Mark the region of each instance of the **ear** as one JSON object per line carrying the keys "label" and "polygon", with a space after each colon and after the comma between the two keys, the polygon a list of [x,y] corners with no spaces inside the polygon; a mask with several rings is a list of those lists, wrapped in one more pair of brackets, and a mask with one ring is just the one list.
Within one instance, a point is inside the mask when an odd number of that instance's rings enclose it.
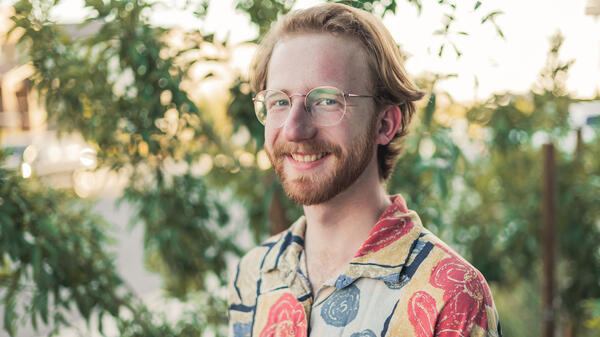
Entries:
{"label": "ear", "polygon": [[377,126],[376,141],[378,145],[386,145],[392,140],[398,129],[401,125],[402,118],[402,114],[400,108],[395,105],[390,105],[384,108],[386,109],[381,113]]}

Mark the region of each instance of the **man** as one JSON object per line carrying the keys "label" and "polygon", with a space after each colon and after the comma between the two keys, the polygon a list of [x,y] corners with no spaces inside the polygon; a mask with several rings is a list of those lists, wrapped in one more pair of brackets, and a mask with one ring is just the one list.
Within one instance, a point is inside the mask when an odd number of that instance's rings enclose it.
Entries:
{"label": "man", "polygon": [[404,136],[414,110],[414,102],[423,96],[406,77],[395,42],[380,20],[366,12],[338,4],[327,4],[287,14],[267,35],[258,48],[251,76],[256,114],[265,127],[265,148],[288,196],[303,207],[304,215],[287,230],[250,251],[241,261],[231,281],[229,301],[230,336],[419,336],[498,336],[500,332],[497,314],[487,283],[479,272],[431,233],[424,229],[416,213],[408,210],[401,196],[387,196],[383,183],[390,175],[399,151],[399,141]]}

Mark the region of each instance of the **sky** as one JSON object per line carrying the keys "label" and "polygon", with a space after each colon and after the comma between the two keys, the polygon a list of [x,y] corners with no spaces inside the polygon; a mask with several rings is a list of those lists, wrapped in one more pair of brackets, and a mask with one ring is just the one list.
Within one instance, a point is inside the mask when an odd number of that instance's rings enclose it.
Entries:
{"label": "sky", "polygon": [[[448,8],[437,5],[437,1],[422,1],[424,7],[419,15],[415,6],[404,0],[397,0],[398,8],[395,15],[386,15],[383,21],[403,50],[410,56],[406,63],[407,72],[415,77],[426,73],[455,74],[459,76],[440,82],[437,88],[448,92],[455,100],[467,102],[488,97],[494,93],[512,92],[525,94],[534,84],[545,63],[550,44],[550,37],[559,31],[566,37],[560,56],[562,60],[576,60],[570,71],[567,87],[571,94],[579,98],[591,98],[600,92],[600,17],[593,17],[585,14],[586,4],[594,0],[527,0],[486,0],[477,11],[473,10],[474,1],[469,0],[457,1],[456,20],[453,27],[454,32],[465,31],[470,35],[454,34],[451,39],[462,54],[459,58],[450,45],[446,47],[442,57],[438,56],[439,47],[444,40],[433,32],[443,27],[444,14],[448,12]],[[232,45],[256,38],[257,28],[250,24],[248,15],[235,10],[235,0],[211,0],[207,18],[202,22],[190,11],[179,11],[188,0],[163,1],[159,3],[150,20],[155,24],[165,26],[178,26],[188,29],[200,29],[204,32],[215,32],[218,39],[228,39]],[[59,20],[67,22],[76,22],[85,16],[81,0],[63,0],[54,13]],[[504,40],[497,34],[494,26],[489,22],[481,24],[482,15],[497,10],[504,12],[495,19],[505,35]],[[295,8],[307,7],[324,1],[312,0],[297,0]],[[249,55],[240,62],[248,62]]]}

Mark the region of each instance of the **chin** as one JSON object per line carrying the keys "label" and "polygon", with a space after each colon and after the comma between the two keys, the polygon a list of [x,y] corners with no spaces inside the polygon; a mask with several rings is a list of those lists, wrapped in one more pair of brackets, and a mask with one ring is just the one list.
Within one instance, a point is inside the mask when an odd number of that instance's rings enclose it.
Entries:
{"label": "chin", "polygon": [[285,191],[288,197],[297,204],[307,206],[322,204],[332,199],[352,185],[356,179],[349,181],[340,181],[340,176],[328,176],[320,179],[318,178],[301,177],[291,180],[283,179],[282,183]]}

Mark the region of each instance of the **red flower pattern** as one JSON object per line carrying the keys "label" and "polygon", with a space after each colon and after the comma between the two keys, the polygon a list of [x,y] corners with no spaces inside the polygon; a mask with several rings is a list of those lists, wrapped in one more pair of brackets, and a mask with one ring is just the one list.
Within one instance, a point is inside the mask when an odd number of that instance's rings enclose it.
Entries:
{"label": "red flower pattern", "polygon": [[401,195],[396,195],[391,197],[392,205],[385,210],[376,223],[368,237],[354,257],[360,257],[366,255],[371,252],[375,252],[389,245],[408,233],[414,226],[410,217],[405,215],[408,211],[405,201]]}
{"label": "red flower pattern", "polygon": [[409,320],[413,326],[415,333],[417,337],[432,337],[434,332],[437,312],[435,299],[429,294],[423,291],[418,291],[410,298],[408,306],[408,314]]}
{"label": "red flower pattern", "polygon": [[289,293],[284,293],[270,309],[267,323],[260,335],[260,337],[307,337],[307,321],[305,312],[302,305],[294,296]]}
{"label": "red flower pattern", "polygon": [[441,261],[434,269],[430,278],[430,284],[436,287],[444,290],[444,297],[445,306],[440,314],[436,328],[437,336],[451,337],[458,336],[467,336],[474,323],[487,330],[487,317],[485,305],[492,306],[492,298],[483,276],[479,273],[471,266],[458,257],[455,253],[450,252],[452,256]]}
{"label": "red flower pattern", "polygon": [[358,252],[355,257],[361,257],[371,252],[375,252],[389,245],[403,236],[410,232],[414,225],[410,217],[408,216],[395,216],[391,215],[387,217],[380,219],[376,224]]}

